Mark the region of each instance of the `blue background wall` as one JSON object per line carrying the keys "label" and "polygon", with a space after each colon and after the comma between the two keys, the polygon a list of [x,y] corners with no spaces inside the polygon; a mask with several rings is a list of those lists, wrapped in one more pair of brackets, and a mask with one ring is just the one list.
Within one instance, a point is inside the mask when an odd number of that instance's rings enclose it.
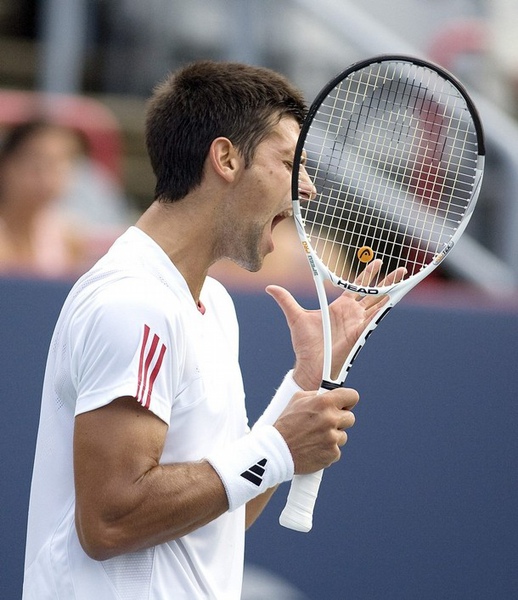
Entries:
{"label": "blue background wall", "polygon": [[[371,600],[392,599],[504,599],[518,598],[518,365],[516,347],[518,339],[518,311],[488,307],[426,306],[407,299],[392,313],[364,347],[347,382],[360,391],[361,401],[356,410],[357,421],[340,462],[325,472],[312,531],[306,535],[282,529],[276,522],[289,488],[283,485],[261,519],[248,534],[247,561],[292,581],[312,600],[331,599]],[[20,598],[28,493],[46,351],[55,320],[70,285],[61,283],[0,280],[0,406],[0,598],[8,600]],[[241,319],[242,361],[251,419],[257,417],[293,359],[284,318],[272,299],[265,295],[236,294],[236,305]]]}

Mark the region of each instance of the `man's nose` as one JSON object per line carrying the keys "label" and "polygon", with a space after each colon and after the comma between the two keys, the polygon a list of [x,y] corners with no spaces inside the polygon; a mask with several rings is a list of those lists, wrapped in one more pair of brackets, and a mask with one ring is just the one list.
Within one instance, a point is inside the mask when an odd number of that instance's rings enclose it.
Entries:
{"label": "man's nose", "polygon": [[313,183],[307,171],[304,167],[301,167],[299,171],[299,199],[309,201],[315,199],[317,192],[316,188]]}

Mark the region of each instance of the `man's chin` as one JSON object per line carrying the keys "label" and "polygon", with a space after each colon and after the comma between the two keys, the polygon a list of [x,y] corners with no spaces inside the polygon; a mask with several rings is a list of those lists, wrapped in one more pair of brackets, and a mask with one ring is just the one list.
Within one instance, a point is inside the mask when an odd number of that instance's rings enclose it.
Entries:
{"label": "man's chin", "polygon": [[256,260],[252,261],[238,260],[232,258],[228,259],[239,267],[249,272],[254,273],[260,271],[263,265],[264,258],[259,258],[259,256]]}

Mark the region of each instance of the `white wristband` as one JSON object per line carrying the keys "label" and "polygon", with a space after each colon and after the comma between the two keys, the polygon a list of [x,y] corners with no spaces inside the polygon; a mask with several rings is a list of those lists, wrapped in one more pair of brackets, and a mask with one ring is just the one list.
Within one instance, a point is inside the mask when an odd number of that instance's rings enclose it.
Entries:
{"label": "white wristband", "polygon": [[247,434],[233,443],[207,457],[208,461],[219,475],[224,485],[227,494],[229,505],[229,511],[233,511],[268,489],[292,478],[294,473],[294,464],[288,446],[279,431],[272,426],[264,426]]}
{"label": "white wristband", "polygon": [[255,427],[274,424],[289,402],[295,393],[302,390],[296,383],[293,378],[293,370],[289,370],[283,381],[277,390],[272,400],[254,426]]}

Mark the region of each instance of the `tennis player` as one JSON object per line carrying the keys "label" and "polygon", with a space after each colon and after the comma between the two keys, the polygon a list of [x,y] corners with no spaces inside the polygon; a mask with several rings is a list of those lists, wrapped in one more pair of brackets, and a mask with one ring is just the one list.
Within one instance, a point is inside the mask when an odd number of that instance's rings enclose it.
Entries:
{"label": "tennis player", "polygon": [[[320,312],[303,310],[286,289],[271,286],[268,290],[287,315],[296,361],[258,422],[249,430],[238,358],[238,326],[232,301],[223,286],[206,274],[211,265],[225,256],[251,272],[260,269],[264,256],[273,251],[272,229],[291,214],[290,181],[295,144],[306,109],[302,95],[281,76],[269,70],[231,63],[200,62],[186,67],[159,84],[148,106],[146,135],[149,155],[157,180],[155,199],[137,222],[119,238],[105,256],[74,285],[62,309],[52,338],[46,370],[29,511],[23,600],[117,600],[240,599],[243,572],[245,529],[256,520],[276,487],[297,473],[311,473],[338,460],[354,417],[351,411],[358,399],[357,391],[343,388],[317,395],[323,365]],[[331,305],[337,361],[340,365],[373,310],[371,300],[359,301],[345,293]],[[315,192],[308,179],[304,191],[308,198]]]}

